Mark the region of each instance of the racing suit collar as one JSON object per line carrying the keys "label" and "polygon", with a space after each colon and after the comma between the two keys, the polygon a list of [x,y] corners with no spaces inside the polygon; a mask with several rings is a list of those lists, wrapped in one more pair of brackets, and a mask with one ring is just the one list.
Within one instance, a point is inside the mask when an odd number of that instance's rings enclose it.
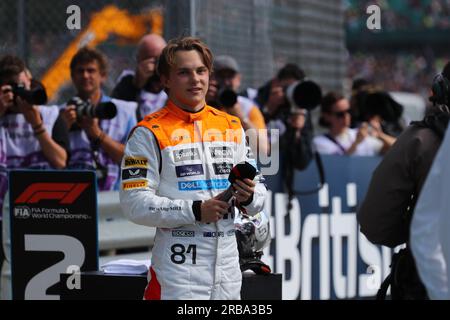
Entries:
{"label": "racing suit collar", "polygon": [[213,108],[205,104],[204,108],[196,113],[192,113],[185,111],[179,107],[170,100],[168,100],[166,108],[167,108],[169,112],[173,113],[175,115],[179,118],[186,122],[193,122],[206,119],[208,116],[210,112],[211,112],[215,113]]}

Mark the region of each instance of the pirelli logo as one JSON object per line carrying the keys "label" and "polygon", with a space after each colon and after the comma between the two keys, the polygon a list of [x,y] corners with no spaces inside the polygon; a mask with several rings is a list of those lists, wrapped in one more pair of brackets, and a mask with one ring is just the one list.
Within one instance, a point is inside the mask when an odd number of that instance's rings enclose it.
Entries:
{"label": "pirelli logo", "polygon": [[125,190],[129,190],[133,189],[144,188],[148,186],[148,182],[145,180],[140,180],[138,181],[126,182],[122,183],[122,189]]}
{"label": "pirelli logo", "polygon": [[126,157],[124,160],[124,167],[127,168],[131,167],[138,168],[148,168],[148,160],[147,158],[139,157],[134,157],[136,158],[130,157]]}

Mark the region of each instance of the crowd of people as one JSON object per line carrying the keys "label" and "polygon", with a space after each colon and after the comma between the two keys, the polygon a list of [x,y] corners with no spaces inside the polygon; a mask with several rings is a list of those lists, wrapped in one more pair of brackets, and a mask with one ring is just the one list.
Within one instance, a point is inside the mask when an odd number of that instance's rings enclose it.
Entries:
{"label": "crowd of people", "polygon": [[395,55],[390,52],[383,51],[375,52],[353,52],[348,60],[347,77],[352,79],[361,77],[372,81],[376,83],[382,83],[385,90],[390,91],[402,91],[416,93],[427,99],[429,95],[429,87],[430,79],[443,68],[449,57],[441,56],[437,56],[431,52],[420,52],[416,50],[411,50],[407,52],[396,52]]}
{"label": "crowd of people", "polygon": [[[230,205],[216,194],[210,199],[211,193],[196,191],[215,189],[212,185],[200,185],[199,189],[175,190],[172,185],[177,179],[167,173],[166,166],[173,164],[177,178],[208,174],[221,181],[229,176],[233,164],[246,159],[256,164],[258,157],[271,155],[273,146],[278,143],[286,165],[282,169],[283,181],[288,184],[292,183],[294,169],[304,170],[312,160],[314,149],[322,154],[346,156],[374,156],[387,154],[407,126],[402,116],[403,108],[379,87],[385,82],[374,83],[365,79],[354,79],[351,96],[347,97],[338,92],[324,92],[314,83],[305,80],[306,75],[299,65],[289,63],[279,70],[275,76],[257,89],[241,88],[240,66],[232,56],[224,55],[213,58],[205,44],[193,38],[173,39],[168,45],[162,37],[152,34],[143,37],[137,46],[135,70],[124,70],[111,94],[104,91],[103,86],[108,73],[108,59],[97,48],[81,47],[71,60],[70,73],[76,96],[60,105],[47,106],[45,100],[36,98],[44,89],[18,57],[7,55],[0,58],[0,202],[7,192],[7,170],[19,168],[50,169],[75,169],[95,170],[97,177],[99,191],[121,190],[121,199],[130,219],[142,224],[162,228],[177,228],[183,224],[216,222],[229,213]],[[206,128],[196,128],[203,134],[206,129],[244,129],[235,142],[239,152],[233,158],[223,146],[223,163],[198,163],[200,156],[196,151],[208,147],[213,151],[218,138],[210,137],[200,145],[191,144],[190,155],[184,154],[185,150],[178,150],[179,139],[186,139],[184,135],[174,137],[169,128],[191,130],[191,122],[208,119]],[[244,211],[260,211],[265,192],[262,184],[246,179],[233,184],[233,194],[239,208]],[[162,272],[168,262],[157,255],[167,249],[158,247],[152,276],[157,278],[170,292],[167,297],[178,296]],[[320,125],[328,130],[323,134],[315,135],[310,110],[320,105]],[[236,298],[239,294],[232,282],[241,281],[237,278],[230,282],[230,289],[218,288],[217,298]],[[137,174],[130,162],[143,157],[154,160]],[[161,228],[159,237],[168,241],[171,236]],[[131,182],[140,177],[144,184],[137,187]],[[266,129],[277,129],[278,135],[271,136]],[[221,157],[215,152],[211,151],[211,158]],[[151,215],[144,215],[145,210],[153,210]],[[149,289],[147,295],[154,298],[154,293]],[[299,86],[309,84],[308,90]],[[182,200],[173,200],[175,194]],[[207,247],[200,249],[211,253]],[[174,272],[184,272],[175,267]],[[229,227],[229,221],[222,226]]]}
{"label": "crowd of people", "polygon": [[[386,91],[402,91],[420,94],[423,98],[428,98],[429,79],[441,70],[450,58],[445,50],[440,50],[429,44],[428,39],[434,39],[443,35],[441,43],[445,43],[444,33],[450,28],[450,23],[448,18],[450,11],[450,2],[445,0],[397,0],[361,1],[347,0],[345,14],[347,35],[350,40],[350,50],[347,63],[347,78],[363,77],[377,83],[382,83]],[[371,5],[376,5],[380,8],[381,30],[368,30],[366,24],[370,14],[365,11]],[[364,33],[370,33],[371,36],[376,35],[380,41],[371,41],[371,48],[367,49],[365,45],[359,45],[359,39],[364,39]],[[397,45],[397,40],[405,39],[403,35],[408,36],[414,35],[407,44]]]}

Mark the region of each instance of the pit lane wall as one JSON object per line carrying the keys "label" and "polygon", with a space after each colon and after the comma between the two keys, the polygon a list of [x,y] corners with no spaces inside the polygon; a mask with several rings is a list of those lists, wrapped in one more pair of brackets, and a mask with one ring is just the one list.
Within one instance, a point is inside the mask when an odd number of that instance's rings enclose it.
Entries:
{"label": "pit lane wall", "polygon": [[[377,157],[360,157],[322,156],[326,183],[318,193],[296,196],[292,201],[292,207],[288,214],[287,199],[281,176],[266,176],[267,184],[270,190],[265,209],[271,215],[270,224],[272,241],[269,247],[265,249],[262,260],[271,266],[274,272],[283,274],[283,298],[288,300],[297,299],[354,299],[374,297],[381,282],[388,275],[392,252],[390,248],[372,245],[359,230],[356,218],[356,210],[363,200],[373,172],[381,158]],[[303,172],[296,171],[295,184],[295,191],[310,190],[317,186],[319,179],[318,170],[314,162]]]}

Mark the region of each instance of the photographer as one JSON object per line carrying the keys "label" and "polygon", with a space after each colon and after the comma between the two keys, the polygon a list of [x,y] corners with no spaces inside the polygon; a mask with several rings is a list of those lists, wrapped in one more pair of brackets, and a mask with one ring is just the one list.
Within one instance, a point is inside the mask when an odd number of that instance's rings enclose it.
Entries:
{"label": "photographer", "polygon": [[140,121],[148,114],[155,112],[164,106],[167,100],[167,95],[163,89],[164,88],[156,72],[156,62],[163,49],[166,45],[166,41],[160,36],[156,34],[148,34],[141,38],[138,44],[136,58],[137,65],[135,71],[125,69],[119,77],[118,82],[112,93],[112,97],[128,101],[133,101],[138,103],[137,118]]}
{"label": "photographer", "polygon": [[[63,108],[62,114],[69,132],[71,156],[69,160],[69,168],[96,170],[99,190],[113,190],[118,189],[119,175],[119,164],[123,156],[125,144],[128,134],[136,123],[136,103],[113,99],[102,93],[101,86],[105,80],[107,73],[107,65],[106,56],[94,49],[84,47],[79,50],[72,59],[70,65],[72,81],[77,91],[77,97],[68,102]],[[107,108],[113,108],[115,111]]]}
{"label": "photographer", "polygon": [[44,107],[35,105],[37,104],[29,94],[32,84],[39,86],[38,82],[33,82],[28,74],[24,64],[19,58],[12,56],[5,56],[0,61],[0,99],[1,129],[6,132],[7,158],[7,168],[38,168],[42,169],[49,168],[61,169],[66,166],[68,141],[67,132],[59,115],[58,106],[50,106]]}
{"label": "photographer", "polygon": [[[66,166],[68,142],[68,133],[59,114],[58,106],[42,106],[46,101],[45,89],[36,81],[32,79],[24,64],[18,57],[8,55],[0,58],[0,208],[3,212],[3,203],[8,188],[7,169],[61,169]],[[6,221],[2,227],[2,214],[0,214],[0,234],[4,232],[5,244],[6,248],[9,240],[9,225]],[[4,290],[8,285],[2,284],[2,297],[8,297]],[[0,268],[4,258],[0,253]],[[7,217],[9,212],[2,213]],[[0,250],[3,253],[3,244]]]}
{"label": "photographer", "polygon": [[385,143],[385,151],[395,143],[396,139],[406,128],[409,121],[403,114],[403,106],[396,102],[389,93],[377,88],[363,79],[355,79],[352,89],[352,96],[350,100],[352,120],[351,128],[358,126],[365,121],[372,127],[374,135]]}
{"label": "photographer", "polygon": [[[288,166],[300,170],[305,169],[313,158],[312,146],[313,128],[310,114],[306,108],[292,105],[287,96],[286,93],[288,87],[304,80],[305,76],[304,72],[295,64],[288,63],[279,71],[277,76],[258,89],[258,94],[255,101],[259,104],[264,116],[267,128],[279,130],[279,141],[274,141],[274,137],[270,137],[270,144],[280,143],[280,148],[282,153],[287,154]],[[291,169],[284,174],[289,177]]]}
{"label": "photographer", "polygon": [[357,129],[350,128],[351,118],[349,101],[339,94],[331,92],[324,96],[321,106],[321,117],[319,121],[320,125],[329,128],[328,133],[314,137],[314,144],[318,152],[322,154],[348,155],[367,156],[371,156],[379,154],[383,151],[383,141],[372,136],[373,132],[366,121]]}
{"label": "photographer", "polygon": [[[211,76],[210,83],[206,99],[208,104],[239,118],[246,133],[250,138],[250,142],[257,141],[257,146],[251,144],[252,151],[255,153],[260,152],[263,154],[268,154],[267,134],[264,119],[259,109],[252,100],[237,94],[239,88],[241,83],[241,76],[238,65],[235,59],[229,56],[222,55],[215,58],[214,63],[214,72]],[[256,136],[251,135],[256,134]]]}
{"label": "photographer", "polygon": [[[361,231],[372,243],[392,247],[407,243],[406,249],[399,252],[393,259],[391,275],[402,274],[401,278],[392,277],[390,284],[393,299],[426,299],[426,293],[417,273],[414,261],[408,244],[411,220],[415,209],[416,202],[419,197],[424,183],[436,154],[439,149],[447,128],[450,116],[448,105],[450,92],[449,88],[450,70],[448,63],[442,75],[435,78],[432,88],[434,105],[430,108],[422,121],[413,123],[398,137],[397,141],[387,153],[374,172],[365,198],[357,214],[358,221],[361,227]],[[408,261],[406,263],[396,265],[396,261]]]}

